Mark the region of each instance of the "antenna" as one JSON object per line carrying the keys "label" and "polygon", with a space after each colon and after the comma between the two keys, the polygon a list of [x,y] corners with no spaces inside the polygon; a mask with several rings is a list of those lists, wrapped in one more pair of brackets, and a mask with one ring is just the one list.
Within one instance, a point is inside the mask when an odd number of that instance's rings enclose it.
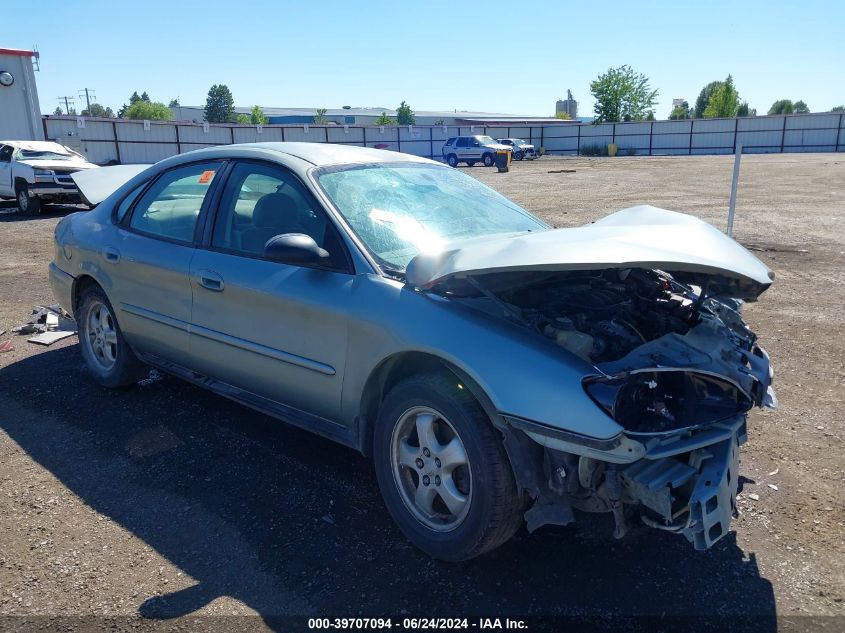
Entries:
{"label": "antenna", "polygon": [[67,114],[70,115],[70,110],[74,103],[74,98],[71,96],[61,96],[57,98],[60,105],[64,102],[65,109]]}

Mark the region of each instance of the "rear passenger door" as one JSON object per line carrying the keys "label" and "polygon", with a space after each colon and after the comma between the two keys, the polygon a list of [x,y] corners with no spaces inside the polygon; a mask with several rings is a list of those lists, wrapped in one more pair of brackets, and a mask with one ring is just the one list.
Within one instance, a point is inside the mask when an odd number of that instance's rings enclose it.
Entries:
{"label": "rear passenger door", "polygon": [[455,147],[457,156],[460,161],[465,161],[469,156],[469,137],[459,137],[456,142]]}
{"label": "rear passenger door", "polygon": [[108,295],[117,313],[119,323],[127,339],[135,349],[183,365],[189,364],[188,339],[192,300],[189,268],[201,230],[200,219],[203,211],[207,208],[213,186],[224,165],[222,161],[210,161],[176,167],[163,172],[150,184],[128,195],[130,207],[113,233],[104,237],[101,265]]}

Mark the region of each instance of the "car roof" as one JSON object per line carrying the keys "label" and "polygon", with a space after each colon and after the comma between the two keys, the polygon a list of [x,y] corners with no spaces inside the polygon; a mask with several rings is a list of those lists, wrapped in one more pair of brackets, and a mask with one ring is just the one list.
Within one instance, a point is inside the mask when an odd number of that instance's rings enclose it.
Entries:
{"label": "car roof", "polygon": [[[441,164],[431,160],[409,154],[380,149],[341,144],[298,142],[266,142],[260,143],[237,144],[208,149],[217,151],[227,148],[241,150],[247,150],[252,149],[276,152],[296,157],[317,166],[344,164],[357,164],[411,162]],[[193,155],[199,154],[207,150],[200,150]]]}

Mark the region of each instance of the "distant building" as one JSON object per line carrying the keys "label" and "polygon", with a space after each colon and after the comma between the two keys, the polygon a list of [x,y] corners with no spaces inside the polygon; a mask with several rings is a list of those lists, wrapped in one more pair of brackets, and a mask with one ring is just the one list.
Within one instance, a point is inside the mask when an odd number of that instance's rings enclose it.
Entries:
{"label": "distant building", "polygon": [[44,140],[44,131],[42,125],[38,95],[34,73],[35,67],[32,60],[38,60],[38,53],[34,51],[0,48],[0,140]]}
{"label": "distant building", "polygon": [[[416,125],[446,125],[450,126],[463,125],[536,125],[561,122],[553,118],[536,116],[455,110],[451,111],[414,111]],[[354,108],[346,107],[337,109],[327,109],[324,116],[329,124],[346,125],[372,125],[383,113],[395,121],[397,112],[392,108],[372,107]],[[313,124],[317,115],[316,108],[291,108],[265,107],[262,110],[270,124]],[[170,109],[177,121],[185,121],[200,122],[204,120],[204,108],[200,106],[175,106]],[[251,107],[235,107],[236,114],[250,114]]]}
{"label": "distant building", "polygon": [[687,104],[687,101],[683,98],[674,98],[672,102],[672,106],[673,110],[679,107],[683,107],[686,102]]}
{"label": "distant building", "polygon": [[577,112],[578,108],[578,104],[576,100],[574,100],[572,95],[571,90],[567,89],[567,100],[558,100],[556,103],[556,110],[555,108],[556,115],[560,113],[566,113],[572,119],[576,119],[578,116]]}

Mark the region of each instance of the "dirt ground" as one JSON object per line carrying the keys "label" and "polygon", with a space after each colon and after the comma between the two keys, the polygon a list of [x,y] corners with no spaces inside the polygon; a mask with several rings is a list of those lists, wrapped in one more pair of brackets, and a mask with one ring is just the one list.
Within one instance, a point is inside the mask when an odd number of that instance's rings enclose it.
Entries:
{"label": "dirt ground", "polygon": [[[747,156],[743,158],[734,236],[777,272],[775,285],[744,313],[772,358],[780,409],[752,412],[741,467],[740,517],[732,524],[736,532],[703,554],[677,536],[637,527],[624,541],[612,541],[609,516],[587,517],[574,527],[519,534],[511,543],[482,558],[459,565],[435,563],[408,544],[389,519],[379,497],[371,464],[360,455],[169,377],[153,378],[132,389],[113,392],[97,387],[84,371],[75,337],[43,349],[9,333],[15,350],[0,354],[0,616],[114,616],[166,618],[201,615],[257,614],[261,626],[284,614],[402,616],[559,614],[607,619],[616,616],[726,616],[725,627],[742,615],[759,629],[845,628],[845,327],[845,154]],[[547,157],[532,163],[516,163],[507,175],[479,167],[465,170],[558,227],[585,224],[619,208],[644,203],[694,214],[721,228],[725,225],[733,157],[693,157],[585,159]],[[67,210],[52,210],[37,218],[18,217],[8,205],[0,217],[0,331],[25,322],[33,305],[53,302],[46,277],[54,226]]]}

